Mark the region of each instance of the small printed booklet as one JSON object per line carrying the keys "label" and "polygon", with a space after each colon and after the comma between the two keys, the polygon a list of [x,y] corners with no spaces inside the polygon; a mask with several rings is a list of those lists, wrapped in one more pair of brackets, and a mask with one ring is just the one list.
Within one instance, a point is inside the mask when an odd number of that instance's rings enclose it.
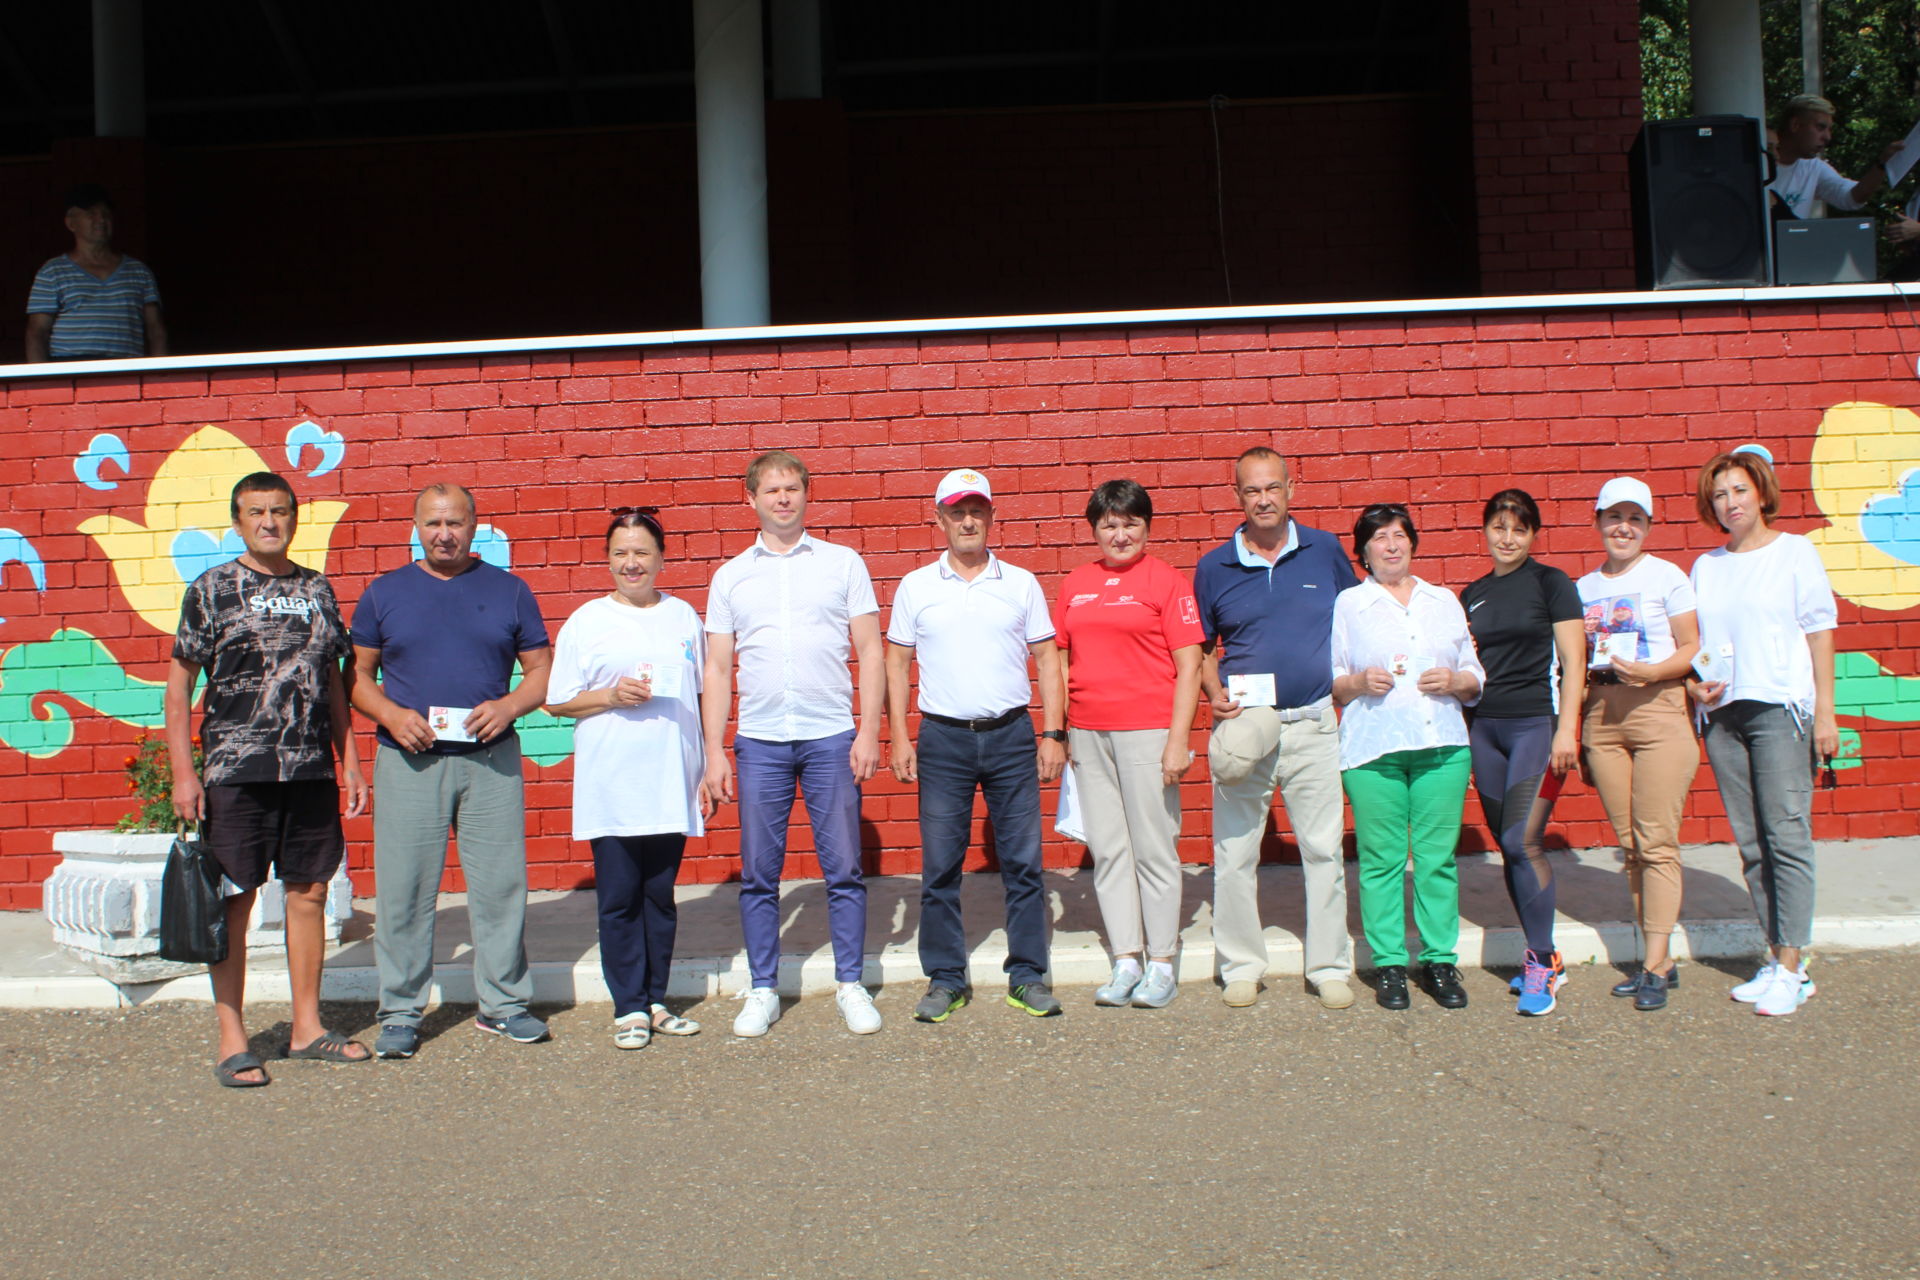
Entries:
{"label": "small printed booklet", "polygon": [[684,679],[684,669],[679,662],[665,661],[661,662],[639,662],[634,671],[635,678],[649,681],[651,698],[681,698]]}
{"label": "small printed booklet", "polygon": [[1692,666],[1703,681],[1711,682],[1731,681],[1733,669],[1733,648],[1731,644],[1721,644],[1716,651],[1703,646],[1693,659]]}
{"label": "small printed booklet", "polygon": [[1229,675],[1227,679],[1227,692],[1243,707],[1273,707],[1277,705],[1275,677],[1274,673],[1247,673]]}
{"label": "small printed booklet", "polygon": [[1417,683],[1419,676],[1426,671],[1438,665],[1436,658],[1426,655],[1414,655],[1396,654],[1391,658],[1388,669],[1398,682],[1409,683]]}
{"label": "small printed booklet", "polygon": [[1631,660],[1632,656],[1633,642],[1637,639],[1637,635],[1619,635],[1603,631],[1595,633],[1591,666],[1596,667],[1609,666],[1616,655]]}
{"label": "small printed booklet", "polygon": [[470,707],[430,706],[427,718],[429,726],[437,740],[453,742],[476,742],[477,738],[465,728],[465,721],[472,711]]}

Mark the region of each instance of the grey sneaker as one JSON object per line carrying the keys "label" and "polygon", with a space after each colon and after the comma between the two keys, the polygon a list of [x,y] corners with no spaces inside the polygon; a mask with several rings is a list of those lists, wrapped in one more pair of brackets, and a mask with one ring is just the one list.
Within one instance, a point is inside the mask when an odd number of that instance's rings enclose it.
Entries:
{"label": "grey sneaker", "polygon": [[1051,992],[1047,983],[1036,981],[1012,987],[1006,999],[1008,1004],[1036,1017],[1058,1016],[1063,1012],[1063,1005]]}
{"label": "grey sneaker", "polygon": [[935,981],[916,1005],[913,1014],[915,1020],[928,1023],[939,1023],[945,1021],[952,1013],[970,1002],[970,992],[964,988],[954,988]]}
{"label": "grey sneaker", "polygon": [[1116,964],[1107,983],[1095,990],[1095,1001],[1098,1006],[1123,1007],[1127,1005],[1135,989],[1141,982],[1144,976],[1140,970],[1132,965]]}
{"label": "grey sneaker", "polygon": [[492,1034],[502,1035],[516,1042],[528,1044],[550,1040],[550,1031],[546,1023],[527,1012],[521,1012],[503,1019],[481,1014],[475,1018],[476,1029]]}
{"label": "grey sneaker", "polygon": [[417,1027],[396,1022],[383,1025],[375,1042],[374,1053],[376,1057],[386,1059],[408,1059],[415,1055],[420,1045],[421,1036]]}
{"label": "grey sneaker", "polygon": [[1134,1008],[1161,1008],[1170,1003],[1178,993],[1172,971],[1149,965],[1143,978],[1132,994],[1131,1003]]}

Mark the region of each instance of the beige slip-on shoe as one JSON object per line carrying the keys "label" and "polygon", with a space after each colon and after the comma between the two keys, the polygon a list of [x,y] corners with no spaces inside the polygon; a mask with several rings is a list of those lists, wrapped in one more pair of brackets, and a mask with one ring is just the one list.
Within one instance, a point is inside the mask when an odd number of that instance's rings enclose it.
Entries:
{"label": "beige slip-on shoe", "polygon": [[1354,994],[1349,983],[1341,979],[1329,979],[1317,985],[1316,996],[1323,1007],[1332,1010],[1349,1008],[1354,1002]]}
{"label": "beige slip-on shoe", "polygon": [[1257,982],[1246,980],[1236,980],[1225,985],[1222,994],[1222,1001],[1230,1007],[1249,1007],[1257,1002],[1259,987]]}

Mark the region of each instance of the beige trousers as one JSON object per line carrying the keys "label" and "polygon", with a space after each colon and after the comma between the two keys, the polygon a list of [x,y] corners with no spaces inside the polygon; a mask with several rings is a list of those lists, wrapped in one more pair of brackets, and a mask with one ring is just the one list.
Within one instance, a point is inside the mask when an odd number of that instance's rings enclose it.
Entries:
{"label": "beige trousers", "polygon": [[1094,861],[1095,887],[1111,952],[1117,956],[1144,952],[1152,959],[1172,958],[1178,947],[1182,881],[1176,848],[1180,825],[1178,788],[1162,785],[1161,762],[1168,730],[1105,731],[1069,729],[1073,767],[1088,845]]}
{"label": "beige trousers", "polygon": [[1679,917],[1682,895],[1679,832],[1685,801],[1700,764],[1700,748],[1691,728],[1683,681],[1674,680],[1653,686],[1606,685],[1589,687],[1582,738],[1588,769],[1624,853],[1636,917],[1643,934],[1672,934]]}
{"label": "beige trousers", "polygon": [[[1343,849],[1344,807],[1336,713],[1329,705],[1319,718],[1281,723],[1279,743],[1244,778],[1232,783],[1213,779],[1214,890],[1212,923],[1221,981],[1259,981],[1267,971],[1268,953],[1257,898],[1257,868],[1275,789],[1282,797],[1301,855],[1305,892],[1305,970],[1311,984],[1351,977],[1352,963]],[[1242,715],[1275,714],[1261,707],[1242,711]]]}

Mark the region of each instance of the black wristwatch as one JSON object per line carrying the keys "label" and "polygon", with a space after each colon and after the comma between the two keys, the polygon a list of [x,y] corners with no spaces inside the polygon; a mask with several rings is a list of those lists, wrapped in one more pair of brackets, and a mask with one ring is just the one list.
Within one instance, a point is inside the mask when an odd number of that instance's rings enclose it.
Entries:
{"label": "black wristwatch", "polygon": [[1067,741],[1068,736],[1066,731],[1062,729],[1044,730],[1040,732],[1039,737],[1063,743]]}

